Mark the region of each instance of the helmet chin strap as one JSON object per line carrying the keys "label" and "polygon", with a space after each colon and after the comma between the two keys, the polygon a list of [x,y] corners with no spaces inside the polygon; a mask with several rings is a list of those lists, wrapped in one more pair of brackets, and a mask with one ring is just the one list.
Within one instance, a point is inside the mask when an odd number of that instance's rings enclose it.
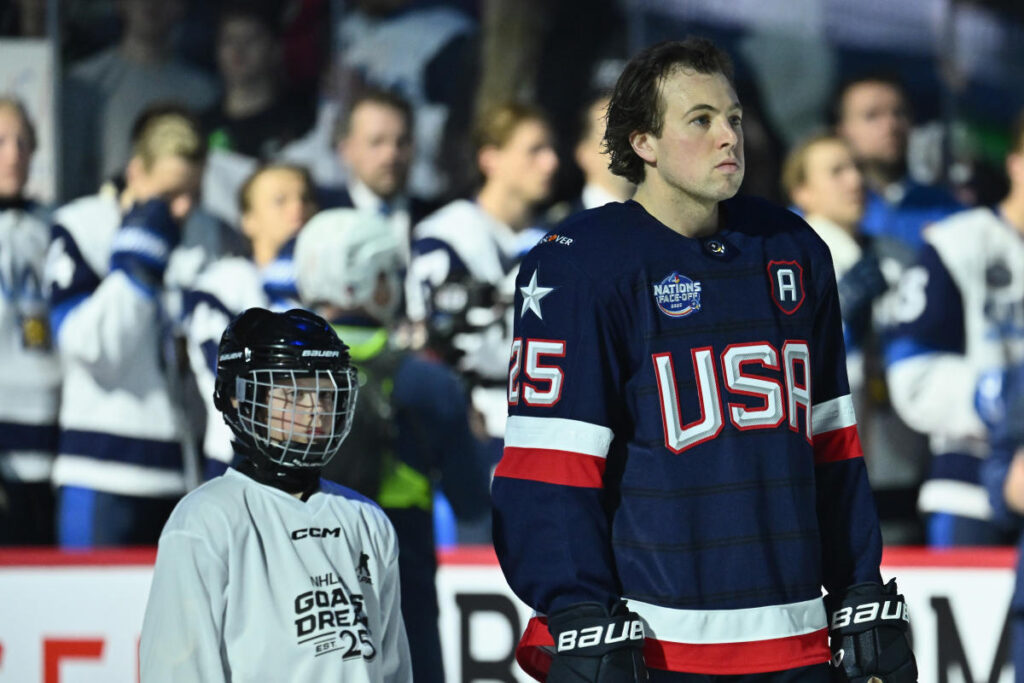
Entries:
{"label": "helmet chin strap", "polygon": [[235,448],[244,458],[238,466],[238,471],[263,484],[271,486],[291,494],[301,494],[301,500],[305,501],[318,490],[321,468],[286,468],[269,461],[251,457],[246,447],[236,441]]}

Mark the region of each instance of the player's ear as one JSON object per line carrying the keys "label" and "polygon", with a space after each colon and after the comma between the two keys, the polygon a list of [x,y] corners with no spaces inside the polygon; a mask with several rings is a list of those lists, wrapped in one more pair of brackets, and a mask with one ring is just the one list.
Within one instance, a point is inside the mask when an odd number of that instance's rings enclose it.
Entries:
{"label": "player's ear", "polygon": [[653,164],[658,160],[652,142],[652,135],[647,132],[633,131],[629,137],[629,141],[635,153],[644,161]]}

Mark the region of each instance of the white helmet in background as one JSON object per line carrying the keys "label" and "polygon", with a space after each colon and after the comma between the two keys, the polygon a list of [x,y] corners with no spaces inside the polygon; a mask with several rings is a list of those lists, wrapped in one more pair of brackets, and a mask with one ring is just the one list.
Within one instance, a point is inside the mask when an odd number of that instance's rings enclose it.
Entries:
{"label": "white helmet in background", "polygon": [[[375,213],[347,208],[324,210],[313,216],[299,233],[294,253],[299,295],[305,305],[328,304],[348,310],[362,309],[385,325],[393,320],[400,301],[400,272],[403,265],[400,244],[392,228],[385,218]],[[383,283],[385,290],[378,293],[378,283]]]}

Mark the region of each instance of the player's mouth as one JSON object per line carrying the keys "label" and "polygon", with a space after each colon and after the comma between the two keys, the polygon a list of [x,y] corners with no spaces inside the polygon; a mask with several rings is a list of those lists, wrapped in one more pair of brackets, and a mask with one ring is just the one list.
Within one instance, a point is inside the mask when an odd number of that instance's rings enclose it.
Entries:
{"label": "player's mouth", "polygon": [[737,159],[728,159],[718,164],[714,167],[727,173],[735,173],[740,170],[741,166]]}

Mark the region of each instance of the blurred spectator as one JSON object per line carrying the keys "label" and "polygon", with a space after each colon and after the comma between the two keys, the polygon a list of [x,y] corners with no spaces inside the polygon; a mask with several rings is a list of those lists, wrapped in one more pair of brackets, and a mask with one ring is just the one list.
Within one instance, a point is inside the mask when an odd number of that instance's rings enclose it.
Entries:
{"label": "blurred spectator", "polygon": [[635,186],[627,180],[612,173],[609,169],[609,157],[603,146],[603,142],[606,123],[606,114],[609,98],[606,94],[590,100],[580,118],[579,135],[574,152],[575,161],[583,173],[584,185],[580,197],[572,204],[571,213],[582,210],[599,207],[610,202],[624,202],[632,196]]}
{"label": "blurred spectator", "polygon": [[862,230],[869,235],[883,235],[900,240],[916,248],[921,242],[921,232],[927,225],[963,208],[950,192],[940,187],[920,184],[909,177],[907,163],[908,137],[911,125],[911,114],[904,87],[894,77],[878,74],[858,77],[845,82],[838,91],[833,106],[837,132],[848,141],[862,170],[868,191],[866,211],[862,223]]}
{"label": "blurred spectator", "polygon": [[144,113],[120,194],[106,193],[79,199],[57,210],[46,267],[52,330],[62,362],[63,375],[59,450],[52,479],[58,490],[58,536],[62,547],[85,547],[155,543],[162,527],[179,496],[185,491],[191,463],[185,456],[195,436],[186,432],[178,380],[179,361],[171,334],[177,293],[191,274],[183,263],[188,260],[177,247],[182,223],[195,204],[205,152],[198,124],[182,110],[161,110]]}
{"label": "blurred spectator", "polygon": [[295,235],[315,211],[312,182],[307,171],[302,167],[273,163],[258,170],[244,183],[239,195],[240,228],[250,244],[249,256],[229,256],[210,263],[196,280],[195,285],[185,296],[184,313],[189,362],[205,406],[206,428],[203,440],[203,477],[208,479],[223,473],[232,460],[231,433],[213,402],[217,347],[222,334],[231,318],[252,307],[266,308],[280,312],[299,306],[292,255]]}
{"label": "blurred spectator", "polygon": [[415,682],[440,683],[444,680],[438,624],[438,608],[435,582],[436,557],[432,510],[434,485],[438,484],[459,517],[469,519],[483,518],[489,508],[488,469],[482,447],[470,432],[467,400],[458,378],[446,366],[413,353],[397,350],[387,334],[399,304],[402,245],[379,214],[349,209],[335,209],[318,213],[301,232],[295,248],[299,290],[303,302],[331,322],[339,336],[349,345],[352,362],[360,372],[359,405],[351,431],[337,456],[326,466],[323,476],[355,489],[379,502],[393,523],[398,536],[402,611],[408,634]]}
{"label": "blurred spectator", "polygon": [[147,106],[161,101],[176,102],[199,112],[214,104],[217,93],[215,82],[209,75],[176,61],[171,50],[171,35],[183,9],[182,0],[119,0],[118,6],[123,20],[123,34],[119,44],[72,66],[62,94],[64,143],[63,178],[64,196],[71,198],[95,192],[102,181],[122,171],[132,152],[125,133]]}
{"label": "blurred spectator", "polygon": [[881,340],[892,326],[889,316],[900,274],[914,253],[897,240],[884,236],[868,237],[861,232],[860,222],[865,210],[864,182],[847,143],[831,132],[813,135],[796,145],[787,158],[782,171],[783,190],[829,247],[835,268],[843,322],[849,382],[858,418],[858,430],[865,448],[865,459],[879,511],[884,541],[890,544],[920,543],[923,537],[914,504],[929,459],[926,439],[908,428],[891,409],[881,366]]}
{"label": "blurred spectator", "polygon": [[500,106],[481,116],[473,136],[482,185],[474,201],[462,199],[449,203],[414,228],[411,263],[406,283],[407,313],[412,321],[426,325],[429,346],[471,382],[471,403],[484,417],[495,463],[500,456],[507,411],[506,385],[509,354],[514,283],[520,259],[546,232],[535,224],[535,208],[549,197],[558,163],[547,119],[537,108],[513,102]]}
{"label": "blurred spectator", "polygon": [[437,201],[450,188],[450,176],[458,173],[462,158],[458,153],[458,141],[469,127],[479,59],[475,23],[471,18],[451,6],[417,3],[410,0],[356,0],[348,4],[352,9],[343,15],[337,29],[337,61],[340,97],[344,98],[366,86],[397,93],[409,101],[413,110],[415,150],[408,189],[417,196]]}
{"label": "blurred spectator", "polygon": [[221,101],[200,115],[211,150],[222,149],[263,160],[272,159],[284,145],[304,135],[314,123],[314,113],[311,106],[300,98],[288,97],[283,86],[282,47],[278,28],[272,17],[250,5],[232,4],[224,9],[220,19],[216,50],[217,63],[224,90]]}
{"label": "blurred spectator", "polygon": [[320,193],[321,205],[326,208],[341,207],[372,211],[385,216],[399,243],[403,263],[408,264],[411,226],[423,219],[434,205],[407,194],[406,186],[413,154],[412,111],[408,102],[398,96],[382,91],[368,90],[355,97],[347,113],[339,118],[335,136],[335,143],[339,158],[348,171],[348,179],[345,187],[339,190],[325,190]]}
{"label": "blurred spectator", "polygon": [[916,266],[906,271],[900,284],[899,324],[893,342],[887,350],[888,376],[894,405],[909,425],[929,435],[934,457],[928,481],[922,486],[918,507],[928,515],[928,542],[934,546],[998,544],[1007,540],[1001,528],[992,522],[993,510],[980,478],[980,469],[989,452],[987,431],[977,408],[976,395],[984,396],[993,378],[1024,360],[1024,132],[1024,114],[1018,119],[1006,165],[1011,191],[996,207],[983,207],[961,212],[927,229]]}
{"label": "blurred spectator", "polygon": [[53,348],[43,282],[43,271],[50,230],[48,218],[39,206],[24,194],[29,168],[36,145],[34,126],[21,102],[11,96],[0,96],[0,351],[5,369],[0,375],[0,490],[6,491],[6,510],[0,505],[0,545],[52,544],[54,536],[54,498],[49,479],[57,446],[57,416],[59,404],[60,367]]}

